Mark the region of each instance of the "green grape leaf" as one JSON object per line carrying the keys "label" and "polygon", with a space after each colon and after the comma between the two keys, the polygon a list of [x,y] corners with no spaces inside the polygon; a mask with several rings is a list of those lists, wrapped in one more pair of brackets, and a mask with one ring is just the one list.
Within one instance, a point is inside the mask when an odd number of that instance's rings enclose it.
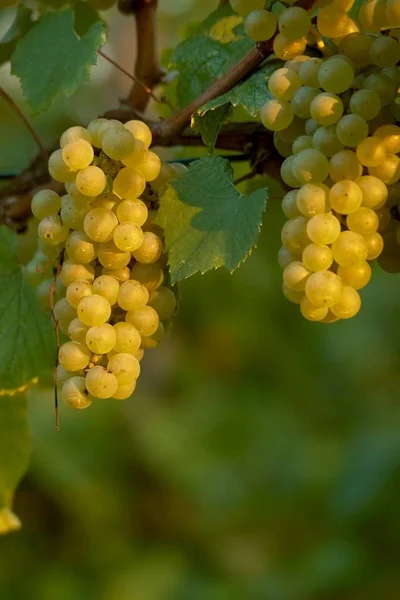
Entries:
{"label": "green grape leaf", "polygon": [[188,171],[181,178],[174,180],[161,200],[157,223],[163,227],[172,284],[197,272],[204,273],[213,268],[224,266],[232,273],[247,257],[256,243],[261,224],[261,217],[264,210],[268,193],[266,189],[259,189],[248,195],[239,192],[233,182],[233,170],[229,162],[221,157],[210,155],[193,162]]}
{"label": "green grape leaf", "polygon": [[28,467],[30,455],[30,439],[28,423],[27,398],[25,393],[21,393],[11,396],[0,396],[0,535],[4,534],[19,528],[20,524],[19,520],[11,510],[12,501],[15,489]]}
{"label": "green grape leaf", "polygon": [[1,65],[9,61],[14,50],[18,42],[30,29],[35,24],[32,20],[32,11],[22,4],[18,4],[17,10],[15,18],[9,29],[4,35],[0,42],[0,65]]}
{"label": "green grape leaf", "polygon": [[209,110],[203,115],[198,114],[200,113],[195,113],[192,118],[192,128],[196,131],[201,134],[204,144],[211,149],[214,148],[221,126],[231,112],[231,105],[227,103],[213,109]]}
{"label": "green grape leaf", "polygon": [[50,317],[41,311],[36,301],[35,292],[25,280],[20,266],[17,262],[17,236],[3,225],[0,229],[0,333],[1,337],[0,352],[0,389],[10,390],[26,384],[33,378],[43,373],[53,365],[56,351],[55,336]]}
{"label": "green grape leaf", "polygon": [[49,13],[34,27],[27,34],[18,44],[11,58],[12,73],[20,78],[24,94],[32,109],[36,113],[46,110],[57,95],[71,96],[78,88],[82,82],[88,79],[90,74],[90,67],[97,62],[97,50],[105,43],[105,28],[103,22],[95,22],[83,37],[79,38],[74,31],[74,12],[70,9],[66,10]]}

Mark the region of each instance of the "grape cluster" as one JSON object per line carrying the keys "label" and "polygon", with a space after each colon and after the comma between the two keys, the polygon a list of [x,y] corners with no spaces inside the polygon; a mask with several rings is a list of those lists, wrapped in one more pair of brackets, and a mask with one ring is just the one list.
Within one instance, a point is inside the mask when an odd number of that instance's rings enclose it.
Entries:
{"label": "grape cluster", "polygon": [[[360,311],[361,301],[359,292],[371,279],[370,261],[377,259],[386,270],[400,270],[400,231],[397,223],[391,221],[391,213],[399,198],[400,187],[400,128],[396,123],[400,116],[400,69],[397,65],[400,59],[400,2],[396,0],[372,0],[362,5],[356,22],[347,15],[355,0],[328,0],[317,3],[319,9],[310,13],[299,7],[279,5],[274,15],[279,32],[273,43],[275,55],[286,62],[271,75],[268,82],[270,98],[260,109],[260,120],[266,128],[274,132],[274,145],[284,160],[281,167],[281,179],[290,189],[281,202],[287,220],[282,231],[282,247],[277,260],[283,269],[283,292],[288,299],[300,305],[301,314],[310,321],[332,322],[353,317]],[[321,56],[310,56],[304,53],[307,45],[319,48]],[[245,28],[253,40],[249,24],[253,13],[246,17]],[[233,8],[244,3],[231,1]],[[257,5],[257,11],[267,12]]]}
{"label": "grape cluster", "polygon": [[[163,337],[165,323],[169,321],[176,307],[176,296],[167,284],[162,230],[155,222],[159,194],[163,193],[168,182],[182,174],[185,169],[182,165],[162,164],[158,156],[148,149],[152,139],[150,130],[143,122],[135,120],[124,123],[100,118],[93,121],[85,128],[76,125],[66,130],[60,138],[60,148],[49,157],[49,172],[56,181],[64,183],[67,193],[61,197],[52,190],[40,190],[32,199],[32,213],[38,220],[38,251],[25,269],[26,278],[36,285],[38,299],[45,310],[50,310],[55,297],[53,316],[61,332],[70,338],[59,349],[57,380],[63,400],[71,407],[83,409],[89,406],[94,398],[126,399],[133,393],[140,370],[139,364],[145,349],[157,346]],[[55,279],[51,272],[58,265],[59,276]]]}

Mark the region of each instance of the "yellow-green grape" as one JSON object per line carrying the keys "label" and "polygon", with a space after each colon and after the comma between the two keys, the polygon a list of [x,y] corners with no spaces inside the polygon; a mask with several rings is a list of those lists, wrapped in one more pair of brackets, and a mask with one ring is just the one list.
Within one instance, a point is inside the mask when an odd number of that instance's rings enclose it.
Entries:
{"label": "yellow-green grape", "polygon": [[256,10],[249,13],[246,17],[244,23],[244,29],[246,34],[254,41],[262,41],[269,40],[275,33],[277,25],[277,16],[274,14],[266,10]]}
{"label": "yellow-green grape", "polygon": [[361,4],[358,15],[358,19],[363,29],[369,33],[379,33],[381,28],[385,26],[387,21],[385,0],[370,0],[362,4]]}
{"label": "yellow-green grape", "polygon": [[48,165],[48,169],[49,173],[54,180],[65,183],[66,182],[71,182],[74,180],[76,173],[67,166],[64,161],[62,155],[62,150],[58,149],[51,154],[49,158]]}
{"label": "yellow-green grape", "polygon": [[396,90],[396,83],[388,77],[380,73],[372,73],[365,78],[362,83],[362,88],[371,90],[376,92],[380,98],[382,107],[389,105],[393,100],[395,96]]}
{"label": "yellow-green grape", "polygon": [[146,221],[148,217],[148,211],[147,207],[145,203],[139,199],[135,199],[133,200],[125,200],[120,203],[117,208],[116,214],[119,222],[122,223],[127,223],[125,222],[133,223],[141,227]]}
{"label": "yellow-green grape", "polygon": [[96,242],[103,242],[110,241],[112,238],[113,232],[118,224],[117,216],[112,211],[105,208],[94,208],[85,216],[83,225],[85,233],[90,239]]}
{"label": "yellow-green grape", "polygon": [[51,307],[51,297],[53,289],[54,283],[54,279],[47,278],[39,283],[36,289],[36,297],[39,304],[43,311],[50,311]]}
{"label": "yellow-green grape", "polygon": [[137,120],[130,120],[124,124],[124,127],[133,134],[136,139],[141,141],[147,149],[151,144],[152,140],[152,136],[151,132],[149,128],[146,124],[141,121]]}
{"label": "yellow-green grape", "polygon": [[91,353],[87,347],[79,342],[70,341],[65,343],[60,347],[58,356],[60,365],[68,371],[73,372],[79,371],[87,367],[91,357]]}
{"label": "yellow-green grape", "polygon": [[340,214],[347,215],[354,212],[361,207],[363,198],[361,189],[356,183],[350,180],[343,180],[334,184],[330,190],[329,195],[329,202],[334,211]]}
{"label": "yellow-green grape", "polygon": [[340,297],[342,289],[342,283],[339,277],[334,273],[330,271],[319,271],[312,274],[307,281],[305,291],[307,299],[313,304],[318,307],[330,307],[337,303]]}
{"label": "yellow-green grape", "polygon": [[92,286],[92,293],[97,294],[101,296],[107,300],[111,306],[115,305],[117,302],[120,284],[116,278],[110,275],[101,275],[94,280]]}
{"label": "yellow-green grape", "polygon": [[339,266],[337,272],[338,275],[341,279],[344,285],[350,286],[357,290],[364,288],[369,282],[371,278],[372,272],[369,264],[366,260],[360,262],[353,266],[347,267]]}
{"label": "yellow-green grape", "polygon": [[100,263],[105,269],[112,270],[117,270],[122,269],[128,265],[131,259],[131,253],[127,251],[120,250],[115,244],[113,240],[101,243],[98,249],[98,259]]}
{"label": "yellow-green grape", "polygon": [[77,280],[69,284],[66,291],[66,297],[70,305],[76,309],[77,309],[79,303],[82,298],[92,295],[92,286],[90,282],[86,280]]}
{"label": "yellow-green grape", "polygon": [[135,354],[139,348],[141,344],[141,337],[139,333],[135,327],[131,324],[126,322],[115,323],[114,327],[117,336],[117,340],[114,349],[116,353],[124,353]]}
{"label": "yellow-green grape", "polygon": [[351,33],[342,40],[339,45],[339,53],[349,58],[357,69],[361,69],[369,65],[369,51],[374,38],[364,33],[355,32],[357,33]]}
{"label": "yellow-green grape", "polygon": [[288,102],[282,100],[272,99],[266,102],[260,109],[260,120],[265,127],[273,131],[280,131],[286,129],[292,121],[294,116],[291,106]]}
{"label": "yellow-green grape", "polygon": [[247,16],[250,12],[263,9],[266,0],[230,0],[230,4],[233,10],[240,15],[244,17]]}
{"label": "yellow-green grape", "polygon": [[343,231],[332,245],[332,252],[334,260],[340,265],[346,267],[354,266],[363,261],[366,260],[368,253],[366,243],[361,235],[352,231]]}
{"label": "yellow-green grape", "polygon": [[367,137],[369,132],[368,124],[363,118],[358,115],[353,114],[343,115],[337,123],[336,128],[336,133],[339,139],[345,146],[352,147],[356,147]]}
{"label": "yellow-green grape", "polygon": [[113,239],[116,246],[121,250],[130,252],[135,250],[139,248],[143,242],[144,234],[140,226],[139,226],[134,223],[127,222],[117,225],[113,232]]}
{"label": "yellow-green grape", "polygon": [[63,297],[55,303],[53,313],[55,320],[60,321],[69,322],[73,320],[77,316],[77,312],[75,308],[71,306],[67,299],[68,298]]}
{"label": "yellow-green grape", "polygon": [[311,137],[307,135],[301,135],[293,142],[292,149],[293,154],[297,154],[298,153],[302,150],[309,148],[313,148],[313,142],[312,137]]}
{"label": "yellow-green grape", "polygon": [[352,213],[348,215],[346,219],[346,223],[350,231],[353,231],[362,235],[363,236],[376,232],[378,228],[379,223],[379,219],[375,211],[369,208],[365,207],[360,207],[359,209]]}
{"label": "yellow-green grape", "polygon": [[314,57],[309,60],[301,63],[298,74],[301,82],[301,85],[305,86],[309,86],[314,88],[318,88],[319,84],[318,75],[319,69],[323,63],[323,60],[319,58]]}
{"label": "yellow-green grape", "polygon": [[307,226],[308,220],[304,217],[298,217],[294,219],[291,219],[284,224],[281,234],[282,245],[288,250],[294,254],[301,254],[307,244],[310,243],[310,239],[307,233]]}
{"label": "yellow-green grape", "polygon": [[151,151],[147,151],[142,160],[136,166],[136,170],[144,177],[146,181],[151,182],[155,180],[159,176],[161,169],[161,161],[157,154]]}
{"label": "yellow-green grape", "polygon": [[310,321],[314,322],[318,322],[323,320],[327,316],[329,308],[325,306],[317,306],[310,302],[310,300],[305,295],[300,302],[300,310],[303,317]]}
{"label": "yellow-green grape", "polygon": [[295,40],[291,40],[286,37],[286,35],[279,33],[274,39],[273,44],[273,48],[275,55],[279,58],[283,60],[288,60],[303,54],[306,48],[306,38],[302,38]]}
{"label": "yellow-green grape", "polygon": [[314,272],[319,271],[327,270],[331,267],[333,260],[332,252],[329,246],[312,243],[307,245],[303,251],[302,256],[302,261],[307,269]]}
{"label": "yellow-green grape", "polygon": [[400,153],[400,127],[396,125],[383,125],[374,132],[373,136],[381,140],[387,152],[394,154]]}
{"label": "yellow-green grape", "polygon": [[86,206],[80,206],[76,205],[75,201],[68,195],[64,195],[61,199],[61,207],[60,216],[63,224],[73,229],[81,229],[83,226],[83,221],[89,209],[90,211],[90,205]]}
{"label": "yellow-green grape", "polygon": [[118,386],[118,382],[114,374],[108,372],[105,368],[99,365],[96,365],[89,370],[86,376],[86,380],[85,381],[87,390],[93,397],[103,399],[111,398],[117,390]]}
{"label": "yellow-green grape", "polygon": [[340,297],[337,303],[330,307],[333,314],[339,318],[344,319],[348,319],[354,317],[359,311],[361,307],[361,300],[360,296],[356,290],[350,286],[343,285]]}
{"label": "yellow-green grape", "polygon": [[362,205],[368,208],[375,209],[382,207],[385,203],[388,197],[388,187],[378,178],[367,175],[360,178],[357,183],[361,190],[363,195]]}
{"label": "yellow-green grape", "polygon": [[293,111],[296,116],[302,119],[308,119],[310,116],[311,104],[314,99],[321,91],[317,88],[307,86],[303,86],[296,91],[292,99],[291,103],[291,107]]}
{"label": "yellow-green grape", "polygon": [[315,149],[305,149],[294,156],[292,168],[294,177],[302,184],[311,183],[321,183],[328,177],[329,171],[329,160],[321,152]]}
{"label": "yellow-green grape", "polygon": [[354,77],[354,73],[353,69],[346,61],[341,58],[332,58],[325,61],[323,65],[321,66],[318,75],[319,85],[327,92],[338,94],[342,93],[350,88],[353,82]]}
{"label": "yellow-green grape", "polygon": [[139,262],[145,264],[156,262],[160,258],[163,248],[163,243],[160,237],[149,231],[145,231],[143,241],[140,247],[136,250],[132,252],[134,258]]}
{"label": "yellow-green grape", "polygon": [[293,291],[304,291],[307,279],[311,275],[311,271],[307,269],[303,263],[299,261],[294,261],[296,262],[292,262],[286,266],[283,272],[283,281],[287,288]]}
{"label": "yellow-green grape", "polygon": [[277,99],[283,101],[290,101],[295,93],[301,86],[301,81],[299,75],[293,70],[285,68],[279,68],[270,77],[268,83],[268,87],[271,94]]}
{"label": "yellow-green grape", "polygon": [[104,192],[96,197],[92,203],[91,201],[91,209],[98,208],[104,208],[109,210],[115,212],[116,205],[120,203],[120,198],[111,192]]}
{"label": "yellow-green grape", "polygon": [[62,135],[60,139],[60,148],[63,149],[67,145],[74,142],[79,140],[83,140],[91,144],[92,140],[91,135],[89,131],[83,127],[79,126],[72,126],[65,131]]}
{"label": "yellow-green grape", "polygon": [[102,144],[102,136],[109,124],[108,120],[104,118],[99,118],[91,121],[88,126],[87,129],[91,137],[91,145],[97,148],[101,148]]}
{"label": "yellow-green grape", "polygon": [[296,71],[299,75],[300,66],[301,68],[302,63],[308,61],[312,57],[306,56],[308,55],[300,54],[302,55],[297,55],[289,59],[284,63],[284,67]]}
{"label": "yellow-green grape", "polygon": [[113,373],[117,380],[119,386],[131,384],[138,379],[140,372],[140,366],[139,362],[132,354],[124,353],[115,353],[110,359],[107,367],[109,372]]}
{"label": "yellow-green grape", "polygon": [[103,192],[107,183],[105,174],[99,167],[91,165],[79,171],[76,176],[76,185],[80,193],[90,197],[97,196]]}
{"label": "yellow-green grape", "polygon": [[51,190],[45,189],[39,191],[33,196],[31,204],[31,209],[34,216],[39,219],[43,219],[50,216],[57,216],[60,210],[61,206],[61,199],[59,195],[55,192]]}
{"label": "yellow-green grape", "polygon": [[328,128],[324,127],[320,127],[313,135],[312,142],[313,140],[313,147],[321,152],[328,158],[330,158],[335,154],[343,149],[343,145],[337,137],[335,128],[333,127]]}
{"label": "yellow-green grape", "polygon": [[172,317],[174,313],[176,306],[176,297],[174,293],[170,288],[164,286],[160,286],[157,290],[152,291],[148,302],[149,306],[150,306],[156,310],[161,320],[166,320]]}
{"label": "yellow-green grape", "polygon": [[92,145],[87,141],[83,139],[79,139],[69,143],[62,148],[62,158],[66,165],[71,169],[75,171],[82,169],[84,169],[90,165],[94,157],[94,153]]}
{"label": "yellow-green grape", "polygon": [[77,314],[82,323],[89,326],[94,326],[103,324],[107,322],[111,315],[111,307],[108,301],[103,297],[97,294],[92,294],[81,299],[77,308]]}
{"label": "yellow-green grape", "polygon": [[70,323],[68,327],[68,335],[72,341],[78,342],[86,346],[86,334],[89,328],[88,326],[82,323],[80,319],[76,316]]}
{"label": "yellow-green grape", "polygon": [[94,354],[105,354],[113,350],[115,345],[117,336],[114,327],[108,323],[103,323],[105,324],[95,326],[89,328],[86,334],[86,345]]}
{"label": "yellow-green grape", "polygon": [[164,274],[163,270],[161,266],[158,262],[154,262],[156,263],[146,264],[136,263],[132,268],[131,273],[132,279],[140,282],[150,291],[157,289],[163,282],[164,278]]}
{"label": "yellow-green grape", "polygon": [[41,220],[38,226],[38,234],[41,239],[47,244],[51,246],[57,246],[62,243],[66,240],[68,236],[69,230],[68,226],[64,225],[61,221],[60,216],[48,216]]}
{"label": "yellow-green grape", "polygon": [[338,239],[341,229],[339,220],[333,215],[329,213],[322,213],[316,215],[309,220],[306,227],[307,235],[310,240],[316,244],[321,245],[329,245]]}
{"label": "yellow-green grape", "polygon": [[347,34],[351,21],[346,12],[335,4],[331,4],[319,10],[317,18],[317,27],[319,32],[324,36],[331,38],[336,38]]}
{"label": "yellow-green grape", "polygon": [[92,202],[93,198],[86,196],[79,191],[76,185],[75,181],[74,181],[69,184],[68,185],[68,194],[73,200],[76,206],[79,207],[87,206]]}
{"label": "yellow-green grape", "polygon": [[285,35],[288,40],[297,40],[307,35],[311,26],[311,21],[307,11],[298,7],[290,7],[285,10],[279,15],[278,24],[279,32]]}
{"label": "yellow-green grape", "polygon": [[158,192],[161,197],[165,189],[169,182],[176,178],[176,172],[174,168],[168,163],[162,163],[161,168],[159,174],[156,179],[151,182],[151,185],[154,190]]}
{"label": "yellow-green grape", "polygon": [[367,260],[373,260],[377,258],[382,253],[384,246],[384,241],[382,235],[376,231],[367,235],[363,236],[366,244],[368,252],[367,256]]}
{"label": "yellow-green grape", "polygon": [[400,8],[399,4],[397,0],[387,0],[386,5],[386,13],[387,21],[390,27],[396,28],[400,28]]}
{"label": "yellow-green grape", "polygon": [[296,292],[292,290],[288,290],[290,289],[283,283],[282,285],[282,289],[283,293],[288,300],[296,304],[300,304],[302,300],[305,295],[304,292]]}
{"label": "yellow-green grape", "polygon": [[88,264],[95,260],[97,254],[95,245],[91,239],[83,232],[79,231],[72,231],[69,235],[66,244],[67,255],[75,262],[83,264]]}
{"label": "yellow-green grape", "polygon": [[387,154],[384,145],[380,139],[375,137],[368,137],[361,142],[357,147],[356,152],[359,162],[363,165],[367,167],[376,167],[384,162]]}
{"label": "yellow-green grape", "polygon": [[363,169],[359,161],[355,152],[348,150],[341,150],[330,158],[329,177],[335,182],[346,180],[357,181],[362,175]]}
{"label": "yellow-green grape", "polygon": [[141,341],[141,347],[145,349],[151,349],[156,347],[160,344],[163,339],[165,332],[162,322],[160,322],[157,331],[151,336],[147,337],[143,337]]}
{"label": "yellow-green grape", "polygon": [[382,105],[378,94],[374,91],[367,89],[361,89],[353,93],[350,99],[350,109],[352,113],[358,115],[367,121],[374,119],[379,115]]}
{"label": "yellow-green grape", "polygon": [[131,199],[138,198],[144,191],[146,183],[145,179],[139,171],[124,166],[118,173],[113,182],[113,192],[122,198],[127,199]]}
{"label": "yellow-green grape", "polygon": [[141,336],[149,337],[155,333],[158,327],[160,318],[158,314],[155,309],[150,306],[145,306],[140,309],[133,311],[129,311],[126,316],[126,321],[134,326],[139,332]]}
{"label": "yellow-green grape", "polygon": [[108,127],[103,134],[102,139],[102,148],[105,154],[114,160],[121,160],[135,152],[135,139],[132,133],[128,129],[123,126],[117,126],[115,127]]}
{"label": "yellow-green grape", "polygon": [[301,214],[306,217],[310,218],[317,214],[327,212],[329,209],[328,194],[329,190],[324,184],[305,184],[296,192],[296,201],[297,207]]}
{"label": "yellow-green grape", "polygon": [[400,178],[400,158],[396,155],[389,153],[387,153],[384,161],[379,165],[375,167],[370,167],[368,170],[370,175],[376,177],[382,181],[387,185],[392,185],[398,182]]}
{"label": "yellow-green grape", "polygon": [[146,305],[149,299],[149,292],[145,286],[139,282],[132,279],[131,280],[123,282],[120,286],[118,297],[118,304],[123,310],[128,311],[137,310]]}
{"label": "yellow-green grape", "polygon": [[280,172],[281,178],[286,185],[293,188],[300,188],[301,184],[299,180],[294,176],[292,168],[294,159],[296,155],[293,155],[284,160],[281,166]]}
{"label": "yellow-green grape", "polygon": [[285,215],[288,219],[292,219],[302,215],[297,206],[297,202],[296,202],[298,190],[291,190],[283,197],[281,207],[282,205],[282,210]]}
{"label": "yellow-green grape", "polygon": [[134,147],[133,151],[121,159],[122,165],[132,168],[137,168],[139,164],[143,161],[148,153],[149,152],[144,144],[139,140],[134,138]]}
{"label": "yellow-green grape", "polygon": [[131,275],[130,270],[128,266],[126,266],[119,269],[110,269],[102,268],[102,270],[101,274],[103,275],[110,276],[117,280],[120,284],[124,281],[129,280]]}
{"label": "yellow-green grape", "polygon": [[306,120],[305,125],[305,130],[307,135],[312,137],[312,136],[315,132],[320,126],[320,124],[316,122],[313,118],[310,118]]}
{"label": "yellow-green grape", "polygon": [[119,385],[116,391],[113,395],[113,399],[119,400],[123,400],[127,399],[134,393],[136,386],[136,380],[131,383],[127,384]]}
{"label": "yellow-green grape", "polygon": [[278,253],[278,262],[279,266],[283,269],[289,264],[294,261],[297,261],[299,258],[299,256],[292,253],[286,248],[282,246],[279,250]]}
{"label": "yellow-green grape", "polygon": [[280,132],[279,133],[280,138],[286,143],[292,144],[294,140],[305,133],[305,125],[303,120],[295,116],[292,122],[287,129]]}
{"label": "yellow-green grape", "polygon": [[[312,100],[309,109],[310,114],[312,118],[317,124],[328,127],[337,123],[341,118],[343,114],[344,108],[342,100],[334,94],[328,92],[324,92],[316,95]],[[315,128],[313,132],[315,132]]]}
{"label": "yellow-green grape", "polygon": [[72,376],[63,385],[61,393],[61,396],[65,404],[71,408],[80,410],[88,408],[92,403],[93,399],[86,388],[85,377],[81,376]]}
{"label": "yellow-green grape", "polygon": [[374,40],[370,48],[370,59],[372,64],[382,69],[386,67],[396,66],[396,65],[400,59],[400,45],[397,40],[388,36],[377,36]]}
{"label": "yellow-green grape", "polygon": [[94,278],[94,269],[92,265],[85,265],[74,262],[72,259],[68,258],[69,259],[64,260],[60,274],[60,278],[62,282],[66,287],[74,281],[78,280],[85,280],[93,282]]}

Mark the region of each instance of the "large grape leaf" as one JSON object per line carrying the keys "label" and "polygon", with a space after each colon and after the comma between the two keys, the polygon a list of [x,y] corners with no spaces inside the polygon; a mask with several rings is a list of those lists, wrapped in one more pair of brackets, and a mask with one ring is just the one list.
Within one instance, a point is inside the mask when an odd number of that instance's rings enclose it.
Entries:
{"label": "large grape leaf", "polygon": [[19,4],[16,13],[15,18],[7,32],[4,35],[0,42],[0,65],[10,60],[12,54],[19,40],[27,33],[34,23],[32,19],[32,11],[23,4]]}
{"label": "large grape leaf", "polygon": [[53,366],[56,351],[55,342],[55,336],[50,317],[41,312],[36,301],[35,292],[25,280],[21,268],[18,264],[16,256],[17,236],[3,225],[0,229],[0,375],[0,389],[11,390],[27,383],[34,377],[39,375]]}
{"label": "large grape leaf", "polygon": [[20,524],[19,520],[11,509],[14,490],[28,467],[30,455],[30,441],[27,410],[27,400],[25,392],[10,396],[0,396],[0,535],[7,533],[19,528]]}
{"label": "large grape leaf", "polygon": [[201,134],[204,144],[210,148],[214,148],[221,127],[224,121],[229,115],[232,109],[230,103],[226,103],[214,109],[208,110],[206,114],[195,113],[192,118],[192,128],[196,131]]}
{"label": "large grape leaf", "polygon": [[89,79],[90,69],[97,61],[97,51],[105,41],[105,28],[103,22],[95,22],[83,37],[79,38],[74,30],[74,11],[69,9],[47,14],[18,44],[11,58],[12,73],[20,77],[24,94],[35,113],[46,110],[57,95],[71,96],[83,81]]}
{"label": "large grape leaf", "polygon": [[192,275],[197,272],[203,273],[210,269],[225,266],[231,273],[248,256],[257,239],[261,224],[261,216],[264,210],[267,197],[267,189],[260,189],[248,195],[240,194],[233,182],[233,171],[229,162],[221,157],[207,156],[192,163],[187,173],[173,182],[161,200],[157,221],[164,230],[172,283]]}

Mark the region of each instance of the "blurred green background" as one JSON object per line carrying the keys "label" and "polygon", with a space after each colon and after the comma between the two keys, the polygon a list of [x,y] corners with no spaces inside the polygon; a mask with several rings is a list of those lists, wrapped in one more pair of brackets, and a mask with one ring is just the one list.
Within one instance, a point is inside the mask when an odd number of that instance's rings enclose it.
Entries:
{"label": "blurred green background", "polygon": [[[181,283],[182,303],[172,333],[160,349],[147,352],[136,394],[127,402],[101,401],[80,414],[61,406],[61,432],[54,432],[53,391],[37,386],[29,393],[33,448],[32,465],[16,495],[15,509],[25,525],[20,533],[0,538],[0,598],[6,600],[379,600],[398,600],[400,593],[400,332],[400,278],[375,269],[373,281],[362,294],[363,309],[354,320],[327,325],[307,323],[281,293],[281,276],[276,259],[283,219],[277,199],[268,203],[258,249],[232,277],[222,269]],[[94,71],[92,81],[70,101],[58,100],[49,113],[33,120],[40,134],[49,142],[72,122],[83,122],[114,106],[130,84],[102,63]],[[15,117],[1,106],[0,124],[4,137],[0,157],[0,171],[22,168],[36,150]],[[215,2],[165,1],[160,2],[160,48],[176,44],[181,26],[192,19],[204,17]],[[106,15],[112,31],[107,50],[128,69],[128,34],[132,26],[112,11]],[[16,81],[4,66],[0,71],[1,83],[26,110]],[[251,186],[270,185],[273,198],[279,193],[274,183],[260,179],[251,182]],[[179,150],[171,156],[190,155]]]}

